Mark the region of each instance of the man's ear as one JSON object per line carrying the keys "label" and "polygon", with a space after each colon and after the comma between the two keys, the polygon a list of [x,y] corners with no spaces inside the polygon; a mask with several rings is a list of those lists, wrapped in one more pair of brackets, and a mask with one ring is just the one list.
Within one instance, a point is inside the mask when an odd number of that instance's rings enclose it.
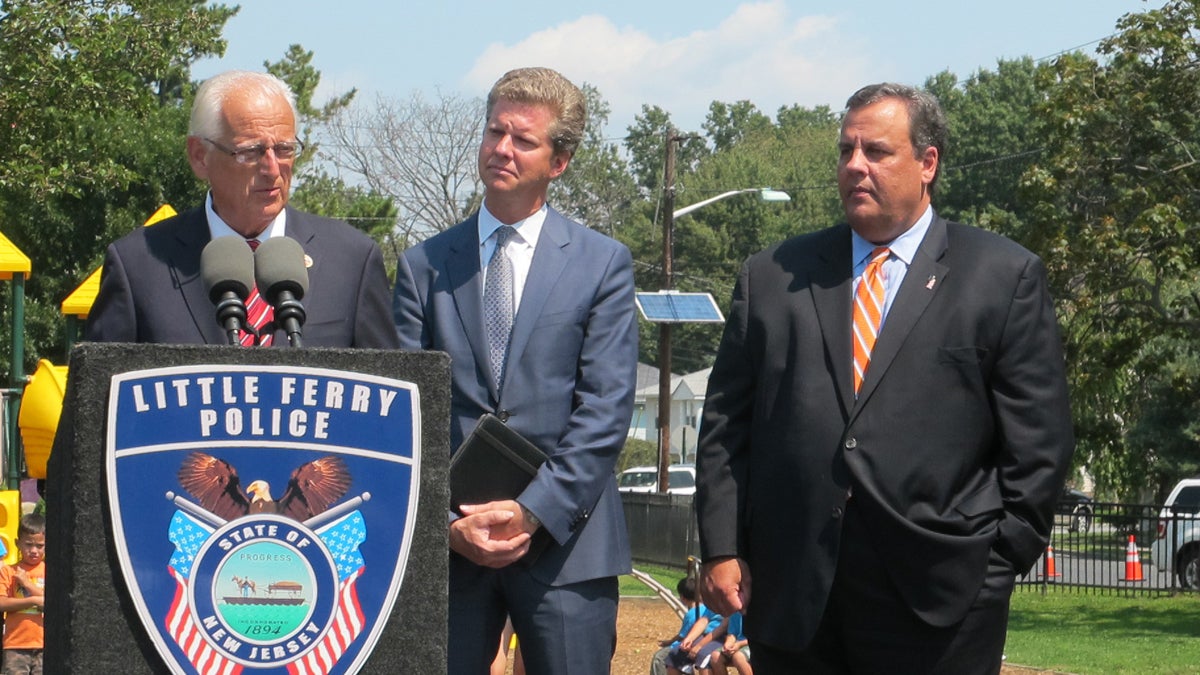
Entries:
{"label": "man's ear", "polygon": [[555,179],[564,173],[567,168],[572,157],[570,153],[563,151],[557,151],[552,155],[551,162],[551,168],[550,175],[551,179]]}
{"label": "man's ear", "polygon": [[940,158],[936,147],[931,146],[926,148],[921,159],[922,167],[921,175],[923,184],[928,185],[933,181],[936,175]]}
{"label": "man's ear", "polygon": [[203,139],[195,136],[188,136],[186,140],[186,147],[188,159],[192,169],[197,178],[206,181],[208,180],[208,149]]}

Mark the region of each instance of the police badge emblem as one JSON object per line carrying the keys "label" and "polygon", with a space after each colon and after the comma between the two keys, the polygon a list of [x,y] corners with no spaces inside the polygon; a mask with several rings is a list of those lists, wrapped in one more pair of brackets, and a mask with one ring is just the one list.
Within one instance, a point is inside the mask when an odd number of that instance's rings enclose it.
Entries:
{"label": "police badge emblem", "polygon": [[294,367],[210,365],[143,370],[114,376],[109,401],[107,449],[108,505],[121,570],[141,620],[161,656],[173,672],[232,675],[238,673],[332,674],[357,672],[371,653],[396,600],[409,552],[419,487],[419,394],[414,384],[339,370]]}

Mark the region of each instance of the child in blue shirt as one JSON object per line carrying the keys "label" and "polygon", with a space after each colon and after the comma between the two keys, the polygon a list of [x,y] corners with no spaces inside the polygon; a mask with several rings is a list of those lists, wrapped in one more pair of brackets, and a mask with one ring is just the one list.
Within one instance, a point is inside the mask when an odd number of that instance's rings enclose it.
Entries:
{"label": "child in blue shirt", "polygon": [[705,638],[721,623],[722,617],[696,600],[695,580],[691,577],[684,577],[677,585],[677,595],[689,608],[682,621],[677,635],[659,642],[661,648],[652,658],[651,675],[665,675],[669,673],[691,673],[692,661],[701,646],[700,641],[708,642]]}
{"label": "child in blue shirt", "polygon": [[695,671],[697,675],[705,675],[709,673],[724,675],[729,667],[734,667],[739,675],[752,675],[750,660],[750,649],[743,631],[743,618],[740,612],[727,616],[712,633],[712,640],[700,650],[695,660]]}

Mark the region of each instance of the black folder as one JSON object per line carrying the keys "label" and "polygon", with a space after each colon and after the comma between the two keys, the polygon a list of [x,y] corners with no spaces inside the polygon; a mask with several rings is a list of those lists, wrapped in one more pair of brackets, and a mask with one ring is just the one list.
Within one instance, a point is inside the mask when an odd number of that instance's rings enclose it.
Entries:
{"label": "black folder", "polygon": [[[451,459],[449,467],[450,506],[458,514],[461,504],[479,504],[494,501],[515,499],[528,485],[547,458],[541,450],[489,412],[485,413]],[[542,527],[533,535],[529,553],[521,560],[526,564],[531,564],[550,541],[549,533]]]}
{"label": "black folder", "polygon": [[479,504],[492,501],[514,499],[525,489],[547,458],[541,450],[490,413],[486,413],[479,420],[474,428],[451,459],[449,467],[451,508],[457,512],[461,504]]}

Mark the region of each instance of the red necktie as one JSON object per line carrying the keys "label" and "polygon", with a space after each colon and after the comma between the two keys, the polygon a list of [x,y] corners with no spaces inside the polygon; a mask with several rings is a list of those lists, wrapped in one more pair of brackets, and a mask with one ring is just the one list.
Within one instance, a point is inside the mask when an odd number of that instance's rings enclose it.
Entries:
{"label": "red necktie", "polygon": [[883,285],[882,264],[889,258],[890,250],[886,247],[877,247],[872,253],[855,293],[853,316],[853,345],[854,391],[857,396],[868,366],[881,322],[885,294]]}
{"label": "red necktie", "polygon": [[[264,326],[273,321],[273,308],[260,294],[256,285],[252,290],[246,304],[247,312],[247,321],[253,332],[247,330],[242,332],[240,338],[242,346],[252,346],[256,344],[256,336]],[[270,346],[273,338],[273,332],[258,335],[257,340],[258,346]],[[252,250],[256,250],[260,242],[256,239],[250,239],[246,241]]]}

